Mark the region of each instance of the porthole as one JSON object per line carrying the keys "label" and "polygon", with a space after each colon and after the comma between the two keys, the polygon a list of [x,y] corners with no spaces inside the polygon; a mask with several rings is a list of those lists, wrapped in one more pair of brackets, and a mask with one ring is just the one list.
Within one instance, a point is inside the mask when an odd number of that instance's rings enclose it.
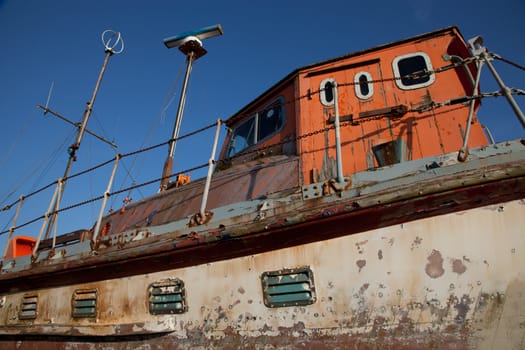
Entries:
{"label": "porthole", "polygon": [[363,71],[356,74],[354,78],[355,90],[356,96],[360,99],[367,99],[373,96],[374,92],[372,80],[373,80],[371,74],[368,72]]}
{"label": "porthole", "polygon": [[323,80],[320,84],[320,92],[319,94],[322,105],[327,106],[332,106],[334,103],[334,97],[333,88],[335,84],[335,80],[331,78],[328,78]]}
{"label": "porthole", "polygon": [[424,73],[433,71],[432,65],[428,55],[422,52],[418,52],[396,57],[393,61],[393,69],[396,80],[396,85],[401,89],[406,90],[410,90],[425,87],[430,85],[435,81],[435,77],[434,73]]}

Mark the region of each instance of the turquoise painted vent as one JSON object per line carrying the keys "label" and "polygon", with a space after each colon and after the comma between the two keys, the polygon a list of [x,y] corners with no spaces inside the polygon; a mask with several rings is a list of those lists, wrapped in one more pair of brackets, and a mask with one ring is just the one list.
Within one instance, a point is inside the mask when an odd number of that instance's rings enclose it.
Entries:
{"label": "turquoise painted vent", "polygon": [[73,295],[72,300],[72,317],[77,318],[93,318],[97,316],[97,299],[98,293],[97,289],[83,289],[81,290],[76,290]]}
{"label": "turquoise painted vent", "polygon": [[316,300],[315,288],[314,285],[313,274],[309,267],[303,267],[292,269],[284,269],[277,271],[265,272],[261,275],[264,303],[269,308],[277,307],[296,306],[313,304]]}
{"label": "turquoise painted vent", "polygon": [[185,297],[185,290],[183,281],[175,278],[166,280],[151,284],[149,287],[149,312],[152,314],[177,314],[184,313],[187,309]]}
{"label": "turquoise painted vent", "polygon": [[35,319],[37,315],[38,294],[25,294],[22,299],[22,300],[19,311],[18,317],[20,320]]}

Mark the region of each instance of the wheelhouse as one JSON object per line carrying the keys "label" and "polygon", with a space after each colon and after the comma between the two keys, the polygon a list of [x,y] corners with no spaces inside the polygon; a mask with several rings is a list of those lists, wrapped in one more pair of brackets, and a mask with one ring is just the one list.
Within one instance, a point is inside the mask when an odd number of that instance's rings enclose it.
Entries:
{"label": "wheelhouse", "polygon": [[[470,56],[468,46],[455,26],[300,68],[293,72],[225,122],[230,130],[220,157],[236,165],[258,158],[281,154],[301,157],[301,183],[305,185],[335,178],[336,146],[334,128],[336,102],[339,112],[344,176],[361,171],[459,150],[464,140],[470,103],[474,103],[474,112],[479,106],[479,102],[472,102],[461,99],[473,94],[476,65],[467,61]],[[470,127],[468,146],[473,147],[488,144],[483,129],[474,114]],[[338,88],[338,101],[334,97],[334,86]],[[458,60],[465,64],[455,65]]]}

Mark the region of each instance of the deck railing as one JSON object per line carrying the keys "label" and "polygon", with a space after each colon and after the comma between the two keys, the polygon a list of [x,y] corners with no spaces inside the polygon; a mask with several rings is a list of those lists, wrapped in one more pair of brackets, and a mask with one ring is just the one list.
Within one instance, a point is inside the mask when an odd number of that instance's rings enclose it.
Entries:
{"label": "deck railing", "polygon": [[[162,143],[126,154],[118,154],[113,158],[94,167],[69,176],[71,178],[89,173],[109,164],[114,164],[106,188],[102,195],[77,204],[62,208],[53,207],[53,203],[61,194],[63,184],[66,179],[59,179],[27,195],[0,209],[0,211],[8,211],[16,205],[16,211],[9,230],[3,231],[0,235],[8,233],[7,242],[2,259],[6,259],[7,245],[12,239],[15,231],[29,225],[42,220],[42,227],[39,233],[33,252],[33,256],[37,255],[44,230],[50,216],[93,202],[102,201],[91,239],[95,241],[99,238],[102,220],[109,197],[120,194],[155,183],[160,183],[165,177],[159,178],[112,192],[111,191],[118,165],[122,159],[153,150],[168,145],[175,140],[171,139]],[[441,102],[432,102],[432,106],[425,106],[409,110],[407,112],[423,113],[429,110],[460,103],[469,102],[469,113],[466,122],[464,141],[462,146],[458,153],[458,160],[463,161],[469,156],[467,147],[471,122],[474,112],[474,106],[476,101],[483,98],[503,95],[507,98],[520,122],[525,128],[525,117],[513,98],[513,94],[525,95],[524,90],[507,88],[490,62],[496,55],[490,54],[476,40],[471,43],[476,56],[470,58],[456,61],[446,66],[438,68],[431,72],[427,71],[412,73],[410,77],[439,73],[475,62],[477,66],[477,74],[474,81],[474,87],[472,96],[465,96]],[[216,126],[216,130],[211,155],[208,162],[197,166],[170,174],[166,177],[171,178],[179,174],[191,172],[208,167],[207,173],[199,215],[203,220],[206,215],[207,196],[210,186],[214,166],[222,162],[229,163],[234,158],[243,157],[251,153],[264,151],[264,149],[299,141],[300,140],[328,130],[334,129],[336,142],[337,166],[337,183],[344,184],[342,155],[339,128],[347,123],[339,121],[338,102],[338,88],[357,84],[353,82],[333,84],[335,119],[334,124],[306,135],[297,135],[294,139],[290,139],[268,146],[248,149],[228,159],[215,160],[221,126],[224,124],[220,119],[214,123],[179,137],[175,141],[193,136]],[[49,207],[45,214],[19,225],[17,223],[25,200],[53,186],[55,189]],[[488,66],[501,88],[500,92],[484,94],[478,92],[481,69],[485,63]],[[55,220],[51,248],[55,248],[57,225]],[[322,89],[298,98],[311,98],[311,94],[322,93]],[[383,79],[381,81],[407,78],[408,76]],[[289,101],[284,101],[283,104],[295,103],[296,99]],[[365,122],[368,118],[360,118],[360,122]],[[370,120],[378,117],[374,115],[369,117]]]}

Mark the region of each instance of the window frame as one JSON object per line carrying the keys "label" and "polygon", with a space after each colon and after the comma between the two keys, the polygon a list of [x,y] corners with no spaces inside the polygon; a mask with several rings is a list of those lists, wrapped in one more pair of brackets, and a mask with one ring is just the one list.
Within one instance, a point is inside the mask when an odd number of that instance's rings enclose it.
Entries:
{"label": "window frame", "polygon": [[425,82],[411,85],[405,85],[402,81],[398,63],[402,60],[407,59],[413,57],[420,56],[424,59],[426,66],[426,70],[433,71],[433,67],[429,56],[424,52],[412,52],[414,53],[403,54],[405,55],[396,56],[392,62],[392,66],[397,87],[403,90],[412,90],[421,88],[429,86],[433,84],[435,80],[435,73],[428,74],[429,80]]}
{"label": "window frame", "polygon": [[[233,157],[238,154],[242,153],[243,151],[252,147],[270,138],[281,131],[285,127],[286,123],[286,110],[283,96],[279,96],[266,105],[257,112],[253,114],[249,117],[242,121],[236,126],[231,129],[231,134],[230,139],[228,144],[228,148],[227,157]],[[260,120],[265,112],[269,110],[274,108],[275,106],[279,106],[280,112],[281,126],[273,132],[268,134],[261,138],[259,138]],[[253,143],[232,154],[231,152],[233,145],[235,137],[235,131],[247,123],[252,123],[254,129],[252,130],[253,136]]]}
{"label": "window frame", "polygon": [[[374,89],[373,84],[371,81],[373,81],[372,75],[369,72],[365,71],[361,71],[357,73],[356,73],[354,77],[354,83],[355,91],[356,95],[359,99],[364,100],[368,99],[372,97],[374,93]],[[362,94],[361,89],[361,84],[359,80],[359,78],[363,75],[365,75],[367,79],[367,83],[369,91],[367,95]]]}
{"label": "window frame", "polygon": [[335,85],[336,82],[334,78],[329,77],[331,78],[326,78],[322,80],[319,86],[319,91],[320,101],[323,106],[325,106],[329,107],[334,105],[335,101],[332,94],[332,101],[327,101],[326,98],[326,94],[325,85],[330,82],[334,85]]}

